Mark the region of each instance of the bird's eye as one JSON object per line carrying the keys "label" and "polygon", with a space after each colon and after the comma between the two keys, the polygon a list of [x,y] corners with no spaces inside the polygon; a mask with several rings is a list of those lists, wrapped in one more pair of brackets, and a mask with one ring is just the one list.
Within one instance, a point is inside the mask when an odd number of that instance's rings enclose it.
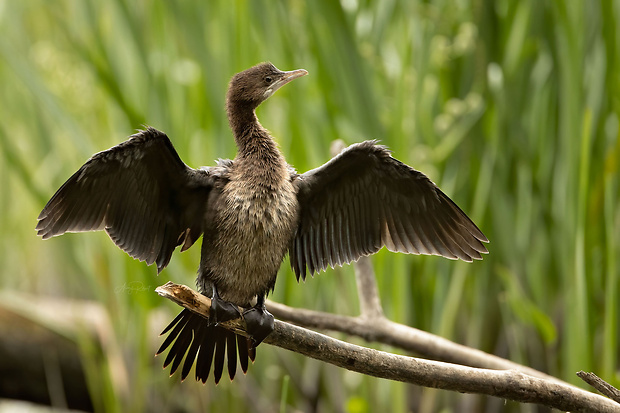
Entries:
{"label": "bird's eye", "polygon": [[271,83],[272,81],[272,77],[268,76],[265,77],[265,82],[267,83]]}

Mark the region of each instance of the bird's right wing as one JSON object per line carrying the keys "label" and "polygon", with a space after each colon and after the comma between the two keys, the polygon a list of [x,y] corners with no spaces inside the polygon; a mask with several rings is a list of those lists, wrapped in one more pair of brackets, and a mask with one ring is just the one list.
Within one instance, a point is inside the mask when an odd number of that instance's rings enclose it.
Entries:
{"label": "bird's right wing", "polygon": [[324,165],[295,177],[300,207],[300,223],[289,252],[291,265],[298,279],[305,278],[308,269],[311,274],[319,271],[356,260],[361,256],[375,253],[385,245],[390,251],[418,254],[440,255],[448,258],[469,261],[480,258],[487,250],[481,242],[488,242],[487,238],[457,205],[449,198],[424,174],[393,158],[387,149],[373,141],[352,145]]}
{"label": "bird's right wing", "polygon": [[37,232],[45,239],[68,232],[78,232],[104,229],[116,245],[133,257],[150,264],[156,261],[159,272],[167,265],[176,246],[183,244],[183,250],[187,249],[199,238],[203,231],[204,216],[214,179],[209,170],[194,170],[183,163],[166,135],[152,127],[134,135],[128,140],[108,150],[96,154],[72,176],[67,180],[46,205],[38,218]]}

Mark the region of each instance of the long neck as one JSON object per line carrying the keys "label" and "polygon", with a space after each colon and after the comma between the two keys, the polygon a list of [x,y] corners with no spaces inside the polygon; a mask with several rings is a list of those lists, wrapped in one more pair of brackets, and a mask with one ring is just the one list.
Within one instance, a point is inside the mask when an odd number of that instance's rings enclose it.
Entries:
{"label": "long neck", "polygon": [[249,162],[256,168],[256,173],[260,170],[267,172],[271,171],[280,173],[286,169],[286,163],[275,142],[266,129],[263,128],[255,114],[254,108],[246,105],[236,104],[233,102],[227,102],[227,108],[229,123],[233,133],[238,150],[237,159]]}

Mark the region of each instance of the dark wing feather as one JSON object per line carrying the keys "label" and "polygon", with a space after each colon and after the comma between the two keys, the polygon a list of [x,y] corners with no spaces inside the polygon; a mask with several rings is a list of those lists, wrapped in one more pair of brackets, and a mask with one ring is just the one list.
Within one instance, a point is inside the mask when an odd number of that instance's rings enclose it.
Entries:
{"label": "dark wing feather", "polygon": [[185,250],[200,237],[208,196],[214,180],[208,169],[194,170],[183,163],[166,135],[152,128],[147,128],[117,146],[94,155],[56,192],[38,217],[37,233],[45,239],[68,232],[78,232],[104,229],[118,246],[133,257],[151,264],[156,261],[159,272],[167,265],[175,247],[182,244]]}
{"label": "dark wing feather", "polygon": [[393,158],[388,150],[373,140],[351,146],[323,166],[295,177],[301,209],[299,226],[290,250],[291,265],[298,279],[305,279],[308,269],[311,274],[336,265],[341,265],[376,252],[385,245],[391,251],[417,254],[441,255],[448,258],[469,261],[481,258],[481,254],[488,252],[482,242],[488,242],[487,238],[456,204],[451,200],[429,179],[422,173]]}

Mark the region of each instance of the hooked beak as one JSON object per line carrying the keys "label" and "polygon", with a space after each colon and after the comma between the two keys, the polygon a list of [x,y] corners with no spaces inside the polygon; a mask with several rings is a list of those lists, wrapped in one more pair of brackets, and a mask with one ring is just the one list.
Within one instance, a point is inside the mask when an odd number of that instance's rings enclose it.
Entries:
{"label": "hooked beak", "polygon": [[282,72],[283,76],[278,80],[272,84],[270,88],[266,90],[264,94],[264,98],[266,99],[272,95],[276,91],[283,86],[293,80],[308,74],[308,71],[304,69],[296,69],[298,70],[288,71]]}

